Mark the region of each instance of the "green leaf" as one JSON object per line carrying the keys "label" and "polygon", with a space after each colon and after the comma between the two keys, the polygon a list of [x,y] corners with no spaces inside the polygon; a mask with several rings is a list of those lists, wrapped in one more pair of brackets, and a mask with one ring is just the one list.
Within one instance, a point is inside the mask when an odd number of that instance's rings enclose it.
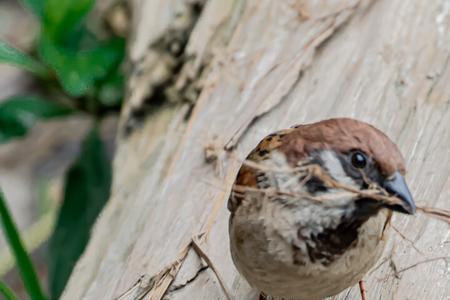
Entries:
{"label": "green leaf", "polygon": [[55,71],[60,82],[64,89],[70,96],[79,97],[87,94],[89,90],[93,88],[96,80],[100,80],[107,76],[110,71],[117,67],[121,62],[124,56],[124,41],[121,39],[115,39],[107,43],[101,44],[96,48],[86,51],[74,52],[67,49],[60,48],[47,37],[43,37],[40,44],[39,53],[43,61]]}
{"label": "green leaf", "polygon": [[22,0],[23,4],[34,13],[37,17],[42,18],[44,13],[45,0]]}
{"label": "green leaf", "polygon": [[85,248],[90,236],[91,229],[97,217],[110,195],[111,177],[111,167],[110,162],[105,153],[103,145],[100,139],[96,128],[94,128],[86,137],[83,143],[80,155],[70,169],[66,177],[64,196],[64,201],[60,211],[54,232],[49,244],[50,255],[49,266],[49,280],[52,299],[58,299],[65,286],[75,264]]}
{"label": "green leaf", "polygon": [[123,74],[118,70],[108,77],[100,84],[99,84],[97,97],[100,103],[106,107],[112,107],[119,106],[122,102],[124,94],[124,89],[125,79]]}
{"label": "green leaf", "polygon": [[0,220],[8,243],[14,255],[25,287],[31,300],[42,300],[46,299],[40,287],[38,279],[30,258],[25,250],[16,226],[9,211],[2,191],[0,189]]}
{"label": "green leaf", "polygon": [[14,293],[4,282],[0,281],[0,294],[2,294],[5,298],[7,300],[18,300],[18,298]]}
{"label": "green leaf", "polygon": [[63,41],[66,36],[79,27],[82,20],[91,9],[96,0],[46,0],[45,3],[44,17],[43,24],[45,33],[54,41]]}
{"label": "green leaf", "polygon": [[12,97],[3,102],[0,103],[0,143],[3,143],[15,138],[23,136],[32,128],[37,121],[41,120],[45,120],[58,117],[65,116],[73,112],[71,109],[43,99],[35,96],[19,96],[15,97]]}
{"label": "green leaf", "polygon": [[42,64],[36,60],[26,54],[11,46],[4,41],[0,41],[0,63],[4,63],[13,65],[19,67],[32,73],[42,78],[48,78],[49,74],[48,70],[45,65]]}

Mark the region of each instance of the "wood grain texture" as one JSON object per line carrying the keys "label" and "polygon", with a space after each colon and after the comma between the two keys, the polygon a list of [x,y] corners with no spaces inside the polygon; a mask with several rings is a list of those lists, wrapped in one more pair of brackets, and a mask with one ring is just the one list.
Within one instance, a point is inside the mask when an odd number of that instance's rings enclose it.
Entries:
{"label": "wood grain texture", "polygon": [[[166,106],[155,109],[142,126],[126,138],[119,138],[120,145],[115,162],[115,177],[112,198],[97,222],[87,249],[78,263],[62,299],[111,299],[124,293],[143,276],[153,276],[175,260],[194,235],[205,231],[209,232],[204,248],[225,280],[235,299],[257,299],[257,295],[237,273],[231,261],[228,245],[228,214],[226,203],[230,187],[241,161],[263,136],[278,129],[331,117],[352,117],[371,123],[389,135],[400,147],[407,161],[407,179],[417,203],[450,209],[450,67],[450,2],[441,0],[305,1],[239,1],[211,0],[206,5],[191,34],[187,49],[195,56],[194,65],[204,64],[207,69],[200,95],[189,118],[185,121],[186,107],[182,105]],[[447,225],[423,216],[411,217],[395,216],[394,225],[410,242],[393,232],[386,255],[391,256],[394,263],[385,263],[366,277],[369,299],[450,299],[450,262],[441,259],[419,265],[394,277],[393,264],[399,270],[428,259],[450,255],[450,231]],[[165,299],[227,299],[210,267],[206,268],[191,250]],[[185,1],[134,0],[133,4],[141,11],[134,21],[137,41],[132,43],[131,56],[136,65],[146,54],[146,48],[170,22],[175,6]],[[215,165],[206,163],[204,153],[205,145],[217,149],[218,159]],[[359,299],[358,287],[353,287],[332,299]],[[163,25],[152,28],[148,23],[159,19]],[[236,149],[226,154],[222,148],[231,145]],[[136,294],[131,293],[121,299],[136,299]]]}

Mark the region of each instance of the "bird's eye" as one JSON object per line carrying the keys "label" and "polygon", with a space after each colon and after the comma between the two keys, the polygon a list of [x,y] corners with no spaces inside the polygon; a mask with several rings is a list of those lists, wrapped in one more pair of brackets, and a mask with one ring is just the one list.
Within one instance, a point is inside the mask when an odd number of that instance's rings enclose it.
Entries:
{"label": "bird's eye", "polygon": [[366,156],[362,153],[358,151],[356,151],[351,154],[351,162],[352,164],[355,168],[362,169],[366,166],[367,162]]}

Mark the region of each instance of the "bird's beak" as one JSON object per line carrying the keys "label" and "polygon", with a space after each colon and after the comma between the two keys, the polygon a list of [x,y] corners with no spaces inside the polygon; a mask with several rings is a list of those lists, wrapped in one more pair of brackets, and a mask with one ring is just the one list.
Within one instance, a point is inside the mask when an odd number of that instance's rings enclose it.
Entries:
{"label": "bird's beak", "polygon": [[393,174],[395,175],[389,179],[385,180],[383,184],[383,188],[390,194],[400,199],[402,203],[397,205],[392,206],[392,209],[403,213],[410,214],[414,214],[416,210],[416,206],[403,176],[397,171]]}

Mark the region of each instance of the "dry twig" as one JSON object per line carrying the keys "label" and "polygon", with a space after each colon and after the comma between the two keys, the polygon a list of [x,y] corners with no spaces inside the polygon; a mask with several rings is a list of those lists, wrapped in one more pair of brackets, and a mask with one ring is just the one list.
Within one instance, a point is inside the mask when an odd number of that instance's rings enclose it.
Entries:
{"label": "dry twig", "polygon": [[204,235],[202,233],[202,235],[194,237],[192,240],[192,245],[197,254],[202,258],[213,271],[215,274],[223,290],[225,295],[228,300],[233,300],[233,299],[230,292],[227,287],[223,278],[220,274],[215,265],[207,254],[202,248],[201,245],[202,241],[201,240]]}
{"label": "dry twig", "polygon": [[[322,181],[326,187],[338,190],[333,193],[328,195],[312,196],[305,193],[283,191],[275,188],[259,188],[236,185],[232,188],[234,193],[262,193],[269,197],[277,197],[281,196],[293,198],[294,199],[299,197],[313,201],[327,201],[335,199],[341,199],[344,197],[363,198],[367,198],[391,205],[400,204],[401,199],[390,195],[381,187],[369,181],[367,177],[363,177],[370,188],[361,191],[355,187],[340,183],[335,180],[321,168],[319,166],[312,164],[307,165],[303,164],[295,168],[270,166],[247,160],[242,164],[264,172],[283,173],[293,174],[301,183],[310,178],[315,177]],[[147,300],[161,300],[178,273],[191,247],[207,264],[214,272],[228,300],[232,300],[231,294],[222,277],[210,258],[200,245],[205,237],[205,233],[193,237],[190,243],[185,247],[176,260],[163,270],[149,280],[144,281],[141,279],[132,287],[116,299],[123,299],[133,293],[135,295],[134,299],[142,299],[145,295]],[[441,220],[450,224],[450,212],[446,210],[428,207],[416,207],[419,211],[431,217]],[[394,267],[394,272],[397,279],[400,274],[421,264],[443,259],[449,259],[450,257],[438,257],[425,260],[399,270]],[[422,253],[415,245],[394,227],[392,228],[404,239],[410,242],[417,252]],[[379,265],[375,270],[387,261],[392,259],[388,258],[384,262]]]}
{"label": "dry twig", "polygon": [[429,207],[423,206],[419,206],[418,205],[417,210],[429,216],[445,222],[449,224],[450,224],[450,211],[442,209]]}
{"label": "dry twig", "polygon": [[[360,190],[354,187],[336,181],[320,167],[313,164],[307,165],[303,164],[298,167],[282,167],[266,165],[254,161],[246,160],[242,164],[263,172],[282,173],[288,173],[302,179],[300,182],[303,182],[312,177],[315,177],[322,181],[327,187],[348,192],[346,193],[334,193],[330,195],[312,196],[305,193],[295,193],[286,192],[271,188],[267,189],[255,188],[244,186],[235,185],[232,190],[237,193],[252,192],[260,192],[270,196],[279,196],[300,197],[315,201],[326,201],[347,196],[358,198],[367,198],[381,202],[387,205],[400,205],[402,200],[394,196],[390,196],[385,189],[372,182],[365,176],[363,176],[364,180],[368,185],[369,189]],[[450,224],[450,211],[442,209],[423,206],[417,206],[418,211],[428,216],[445,222]]]}
{"label": "dry twig", "polygon": [[416,247],[414,242],[408,238],[396,227],[392,224],[391,225],[391,226],[396,233],[404,240],[408,242],[414,249],[417,252],[422,255],[425,255],[421,250]]}

